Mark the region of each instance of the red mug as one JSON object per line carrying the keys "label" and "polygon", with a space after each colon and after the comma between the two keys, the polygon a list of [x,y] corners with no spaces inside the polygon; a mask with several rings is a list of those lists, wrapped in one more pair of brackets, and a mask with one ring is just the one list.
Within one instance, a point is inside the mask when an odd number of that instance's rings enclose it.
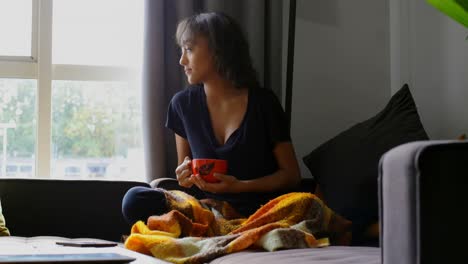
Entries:
{"label": "red mug", "polygon": [[191,163],[192,163],[192,172],[194,175],[198,174],[207,182],[212,183],[216,183],[220,181],[214,177],[213,174],[216,173],[226,174],[227,172],[227,162],[226,160],[214,159],[193,159]]}

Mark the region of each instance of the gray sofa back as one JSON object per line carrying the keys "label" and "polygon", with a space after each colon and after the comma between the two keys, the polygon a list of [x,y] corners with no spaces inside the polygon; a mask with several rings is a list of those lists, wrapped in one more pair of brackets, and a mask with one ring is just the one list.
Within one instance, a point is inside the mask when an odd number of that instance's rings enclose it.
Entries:
{"label": "gray sofa back", "polygon": [[81,237],[97,238],[120,242],[122,235],[130,233],[130,227],[125,221],[121,212],[121,202],[126,191],[135,186],[145,186],[149,188],[149,184],[140,182],[120,181],[69,180],[37,179],[26,179],[0,178],[0,197],[7,226],[12,236],[61,236],[74,238]]}
{"label": "gray sofa back", "polygon": [[387,152],[381,159],[379,168],[380,172],[379,185],[381,233],[382,263],[388,264],[455,263],[465,258],[467,231],[465,214],[466,208],[468,180],[468,141],[423,141],[401,145]]}

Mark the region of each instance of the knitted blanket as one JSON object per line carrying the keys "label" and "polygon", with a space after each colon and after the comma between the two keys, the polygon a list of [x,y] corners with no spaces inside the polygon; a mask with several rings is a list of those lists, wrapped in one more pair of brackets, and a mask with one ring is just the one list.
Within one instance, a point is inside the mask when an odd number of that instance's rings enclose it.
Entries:
{"label": "knitted blanket", "polygon": [[148,217],[147,224],[140,221],[133,225],[130,236],[125,240],[125,248],[175,263],[205,263],[217,257],[249,248],[262,248],[269,251],[285,249],[329,246],[330,242],[342,245],[349,244],[351,222],[336,214],[314,195],[309,193],[289,193],[272,200],[263,206],[248,218],[242,218],[228,203],[208,199],[200,201],[182,191],[164,191],[169,205],[172,210],[164,215]]}

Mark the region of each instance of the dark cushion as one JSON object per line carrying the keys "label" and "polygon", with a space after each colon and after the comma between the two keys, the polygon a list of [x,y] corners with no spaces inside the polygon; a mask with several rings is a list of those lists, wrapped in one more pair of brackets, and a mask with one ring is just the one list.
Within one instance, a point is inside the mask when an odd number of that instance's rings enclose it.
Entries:
{"label": "dark cushion", "polygon": [[398,145],[409,142],[429,139],[422,125],[413,99],[408,86],[405,84],[390,100],[384,109],[372,118],[357,124],[324,143],[302,159],[317,182],[327,205],[335,211],[353,222],[353,240],[358,244],[364,231],[370,225],[378,221],[378,193],[377,184],[379,159],[385,152]]}

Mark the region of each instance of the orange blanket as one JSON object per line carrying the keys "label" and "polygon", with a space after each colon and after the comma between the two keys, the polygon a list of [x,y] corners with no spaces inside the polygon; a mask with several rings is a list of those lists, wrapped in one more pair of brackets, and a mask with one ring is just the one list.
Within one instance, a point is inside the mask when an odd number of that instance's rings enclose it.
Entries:
{"label": "orange blanket", "polygon": [[[228,203],[212,200],[204,200],[200,201],[182,191],[164,191],[166,195],[171,211],[161,216],[152,216],[148,218],[147,225],[141,221],[134,224],[131,231],[131,235],[125,240],[125,247],[129,249],[175,263],[201,263],[208,262],[216,257],[250,248],[261,248],[271,251],[280,249],[318,247],[328,246],[331,242],[337,244],[347,244],[349,240],[351,222],[336,214],[314,195],[309,193],[289,193],[272,200],[263,206],[247,219],[241,218]],[[323,238],[317,239],[317,234]]]}

